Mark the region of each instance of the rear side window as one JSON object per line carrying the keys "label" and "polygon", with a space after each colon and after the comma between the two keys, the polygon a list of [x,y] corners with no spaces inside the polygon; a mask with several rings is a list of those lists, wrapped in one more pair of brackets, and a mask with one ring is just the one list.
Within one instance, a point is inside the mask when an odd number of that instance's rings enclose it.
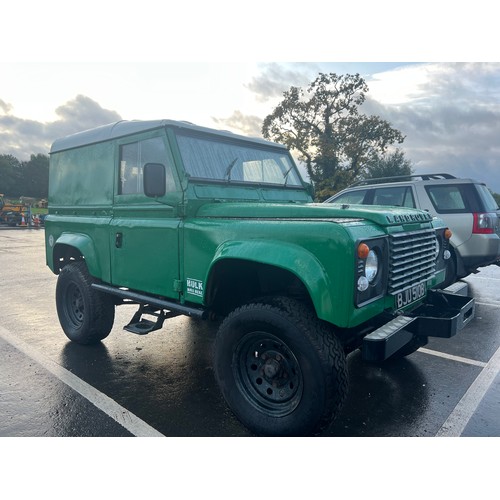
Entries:
{"label": "rear side window", "polygon": [[425,186],[430,199],[435,208],[438,213],[464,213],[468,211],[465,190],[463,185],[438,185],[434,186]]}

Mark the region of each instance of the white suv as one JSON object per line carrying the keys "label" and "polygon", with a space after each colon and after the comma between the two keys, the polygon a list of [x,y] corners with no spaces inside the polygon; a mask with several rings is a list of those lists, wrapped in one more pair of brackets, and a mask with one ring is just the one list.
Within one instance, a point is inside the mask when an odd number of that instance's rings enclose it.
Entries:
{"label": "white suv", "polygon": [[329,198],[325,203],[401,206],[422,209],[444,220],[453,233],[451,240],[452,257],[448,262],[445,286],[477,270],[477,268],[500,262],[500,209],[485,184],[474,180],[457,178],[449,174],[428,174],[374,179],[358,182]]}

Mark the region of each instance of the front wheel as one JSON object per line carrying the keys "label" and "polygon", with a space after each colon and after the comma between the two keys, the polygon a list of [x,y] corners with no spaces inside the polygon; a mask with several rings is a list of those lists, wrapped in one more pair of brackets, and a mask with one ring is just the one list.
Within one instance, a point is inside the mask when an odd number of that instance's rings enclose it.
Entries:
{"label": "front wheel", "polygon": [[280,297],[239,307],[228,316],[219,329],[215,344],[215,372],[221,391],[231,409],[244,425],[257,435],[307,435],[317,433],[329,425],[339,412],[348,390],[348,379],[346,358],[340,343],[327,326],[319,321],[311,310],[295,300]]}
{"label": "front wheel", "polygon": [[64,332],[69,339],[80,344],[91,344],[96,343],[108,336],[112,328],[114,320],[115,308],[112,298],[108,295],[97,291],[91,287],[94,280],[88,272],[87,267],[84,261],[74,261],[65,266],[61,271],[58,278],[56,289],[56,304],[59,320]]}

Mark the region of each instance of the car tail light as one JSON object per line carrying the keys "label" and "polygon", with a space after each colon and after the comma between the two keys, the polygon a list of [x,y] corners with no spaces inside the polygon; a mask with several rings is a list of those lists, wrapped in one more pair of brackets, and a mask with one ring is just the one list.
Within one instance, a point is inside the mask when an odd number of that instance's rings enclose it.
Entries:
{"label": "car tail light", "polygon": [[473,213],[474,220],[473,225],[473,234],[495,234],[495,224],[497,217],[495,213]]}

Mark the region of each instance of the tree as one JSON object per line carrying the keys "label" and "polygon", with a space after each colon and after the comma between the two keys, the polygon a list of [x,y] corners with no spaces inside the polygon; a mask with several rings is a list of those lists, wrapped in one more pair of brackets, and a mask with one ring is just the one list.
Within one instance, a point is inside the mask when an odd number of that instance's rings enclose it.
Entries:
{"label": "tree", "polygon": [[497,203],[497,204],[500,208],[500,194],[496,193],[492,193],[492,194],[494,198]]}
{"label": "tree", "polygon": [[368,87],[363,79],[358,75],[338,75],[334,73],[326,74],[321,73],[306,89],[292,87],[283,94],[284,99],[264,121],[262,131],[264,137],[285,144],[290,149],[299,152],[299,160],[304,162],[311,180],[315,185],[317,199],[322,201],[332,194],[345,187],[364,174],[368,164],[384,153],[390,144],[403,142],[404,138],[401,133],[379,117],[360,114],[357,108],[363,104]]}
{"label": "tree", "polygon": [[398,148],[394,151],[381,156],[377,156],[366,165],[366,173],[364,176],[365,179],[371,179],[383,177],[389,177],[409,175],[413,174],[413,168],[412,163],[409,159],[405,158],[405,152]]}
{"label": "tree", "polygon": [[48,194],[49,163],[49,159],[47,155],[39,154],[36,155],[32,154],[29,161],[23,162],[21,166],[22,174],[21,187],[23,196],[38,198],[47,198]]}
{"label": "tree", "polygon": [[21,177],[21,164],[18,159],[11,155],[0,155],[0,193],[13,196],[18,196],[18,188]]}
{"label": "tree", "polygon": [[48,194],[49,159],[47,155],[39,154],[36,155],[32,154],[29,161],[20,161],[12,155],[0,155],[0,193],[4,194],[11,197],[18,197],[23,196],[37,198],[47,198]]}

